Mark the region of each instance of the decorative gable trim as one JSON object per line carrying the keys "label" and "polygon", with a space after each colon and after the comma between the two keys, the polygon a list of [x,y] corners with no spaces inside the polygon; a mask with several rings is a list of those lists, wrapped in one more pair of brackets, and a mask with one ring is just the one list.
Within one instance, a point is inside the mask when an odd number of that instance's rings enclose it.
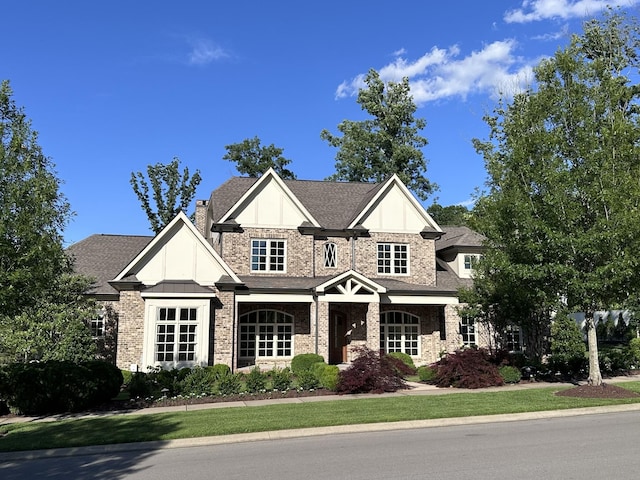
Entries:
{"label": "decorative gable trim", "polygon": [[379,296],[387,291],[385,287],[360,274],[353,270],[349,270],[317,286],[314,290],[317,295],[321,296],[324,301],[347,301],[360,302],[374,298],[379,301]]}
{"label": "decorative gable trim", "polygon": [[187,217],[184,212],[180,211],[174,218],[115,278],[112,282],[116,283],[121,282],[131,275],[134,275],[154,252],[158,252],[171,236],[172,232],[176,230],[182,223],[192,235],[194,241],[199,243],[207,252],[220,266],[229,278],[235,283],[242,284],[242,282],[233,271],[198,231],[191,221]]}
{"label": "decorative gable trim", "polygon": [[350,229],[354,229],[359,224],[363,223],[364,220],[381,200],[390,191],[393,186],[397,186],[406,198],[416,210],[425,223],[425,227],[420,234],[442,234],[442,230],[409,190],[395,173],[390,178],[385,181],[373,197],[358,214],[348,227]]}
{"label": "decorative gable trim", "polygon": [[308,223],[315,227],[320,227],[320,225],[307,209],[293,193],[273,168],[269,168],[242,196],[220,219],[217,223],[219,225],[234,219],[237,217],[237,214],[249,200],[253,198],[268,182],[275,182],[283,192],[293,203],[306,219]]}

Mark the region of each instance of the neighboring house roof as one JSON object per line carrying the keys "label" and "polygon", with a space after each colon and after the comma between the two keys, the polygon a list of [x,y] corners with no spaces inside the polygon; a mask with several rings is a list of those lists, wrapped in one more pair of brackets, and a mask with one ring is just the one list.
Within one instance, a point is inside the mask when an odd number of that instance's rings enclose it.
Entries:
{"label": "neighboring house roof", "polygon": [[482,235],[465,226],[441,226],[444,233],[436,242],[436,251],[440,251],[453,248],[461,250],[482,248],[485,237]]}
{"label": "neighboring house roof", "polygon": [[153,236],[112,235],[107,234],[94,234],[68,247],[67,252],[74,260],[74,272],[95,278],[93,293],[103,295],[115,294],[119,293],[108,282],[114,278],[117,274],[151,242]]}

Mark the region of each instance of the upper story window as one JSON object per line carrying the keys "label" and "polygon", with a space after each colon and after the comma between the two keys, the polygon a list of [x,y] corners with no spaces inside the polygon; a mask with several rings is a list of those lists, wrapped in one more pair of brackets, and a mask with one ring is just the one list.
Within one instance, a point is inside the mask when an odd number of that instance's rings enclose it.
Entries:
{"label": "upper story window", "polygon": [[382,243],[378,243],[377,248],[378,274],[407,275],[409,272],[409,246],[406,244]]}
{"label": "upper story window", "polygon": [[472,270],[475,264],[478,261],[479,257],[478,255],[465,254],[467,255],[464,255],[464,269],[467,270]]}
{"label": "upper story window", "polygon": [[334,243],[327,243],[323,245],[323,249],[324,267],[327,268],[337,268],[337,245]]}
{"label": "upper story window", "polygon": [[286,241],[284,240],[253,239],[251,243],[251,272],[286,272]]}
{"label": "upper story window", "polygon": [[471,317],[466,316],[462,318],[460,324],[460,334],[462,338],[462,342],[464,346],[469,347],[477,345],[476,330],[476,324],[475,319]]}

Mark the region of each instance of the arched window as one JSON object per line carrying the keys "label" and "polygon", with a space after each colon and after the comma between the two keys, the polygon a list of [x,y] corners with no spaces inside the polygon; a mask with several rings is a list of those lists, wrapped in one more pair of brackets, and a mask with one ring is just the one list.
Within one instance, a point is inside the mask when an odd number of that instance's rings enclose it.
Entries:
{"label": "arched window", "polygon": [[272,310],[256,310],[239,316],[239,332],[240,336],[239,355],[241,360],[255,359],[257,357],[291,357],[293,350],[293,335],[294,317],[283,312]]}
{"label": "arched window", "polygon": [[380,349],[386,353],[396,352],[400,352],[415,356],[420,356],[420,344],[419,340],[420,330],[420,321],[419,317],[405,312],[395,311],[385,312],[380,314]]}

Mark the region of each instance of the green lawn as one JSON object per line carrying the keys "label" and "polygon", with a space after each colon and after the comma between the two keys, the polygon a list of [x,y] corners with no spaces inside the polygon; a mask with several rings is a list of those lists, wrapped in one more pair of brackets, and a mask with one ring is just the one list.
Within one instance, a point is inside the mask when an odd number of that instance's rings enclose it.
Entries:
{"label": "green lawn", "polygon": [[[638,403],[639,399],[610,400],[563,397],[553,395],[558,388],[551,387],[522,390],[489,392],[459,393],[443,395],[388,397],[348,400],[341,400],[253,407],[241,407],[146,415],[117,415],[103,418],[77,419],[52,422],[36,422],[12,424],[0,426],[0,451],[15,451],[187,438],[313,427],[444,418],[551,410],[621,404]],[[623,382],[620,386],[640,393],[640,382]]]}

